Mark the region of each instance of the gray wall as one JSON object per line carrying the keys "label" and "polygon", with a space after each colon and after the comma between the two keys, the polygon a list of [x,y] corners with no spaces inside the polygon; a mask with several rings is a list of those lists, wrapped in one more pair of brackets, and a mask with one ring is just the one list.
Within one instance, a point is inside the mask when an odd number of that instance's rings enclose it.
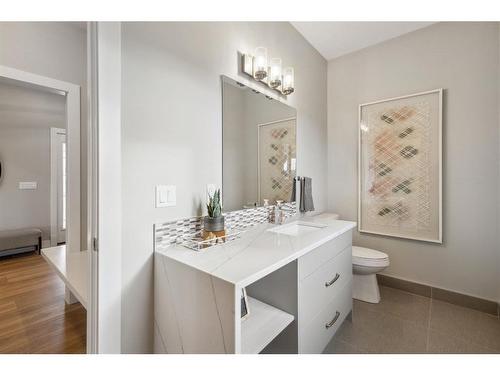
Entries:
{"label": "gray wall", "polygon": [[444,200],[444,244],[440,245],[373,235],[355,235],[354,244],[382,250],[389,254],[391,263],[385,274],[411,280],[493,300],[500,300],[498,216],[499,200],[499,95],[499,35],[497,23],[440,23],[330,61],[328,67],[328,204],[330,210],[337,212],[345,219],[357,220],[357,148],[358,104],[438,88],[444,88],[444,122],[443,126]]}
{"label": "gray wall", "polygon": [[82,23],[58,22],[0,22],[0,64],[21,70],[80,85],[81,89],[81,210],[82,248],[85,244],[87,227],[86,199],[87,183],[86,123],[87,111],[86,101],[87,99],[86,90],[86,30]]}
{"label": "gray wall", "polygon": [[[122,106],[123,198],[123,257],[122,352],[148,352],[152,351],[153,313],[153,223],[200,214],[205,199],[207,183],[222,184],[222,131],[221,74],[237,77],[238,71],[237,51],[251,52],[259,45],[266,45],[272,53],[282,57],[284,63],[295,67],[296,91],[287,102],[298,109],[298,172],[313,177],[315,203],[319,211],[327,206],[326,192],[326,61],[287,23],[124,23],[122,30]],[[177,186],[177,207],[154,209],[154,188],[155,184],[173,184]]]}
{"label": "gray wall", "polygon": [[[50,127],[65,128],[65,97],[56,94],[45,92],[31,88],[19,87],[0,82],[0,162],[2,162],[2,177],[0,181],[0,230],[34,227],[42,229],[44,241],[50,239]],[[20,181],[36,181],[38,185],[36,190],[19,190],[18,185]]]}

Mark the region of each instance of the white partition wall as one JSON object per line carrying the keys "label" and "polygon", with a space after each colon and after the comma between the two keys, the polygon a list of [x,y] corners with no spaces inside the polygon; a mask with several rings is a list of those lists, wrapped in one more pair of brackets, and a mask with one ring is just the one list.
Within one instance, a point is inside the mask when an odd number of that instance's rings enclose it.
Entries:
{"label": "white partition wall", "polygon": [[91,261],[94,266],[90,279],[92,319],[87,326],[94,340],[88,343],[90,353],[121,353],[121,294],[122,290],[121,269],[121,120],[120,112],[121,104],[121,27],[119,22],[88,23],[89,51],[90,125],[91,142],[89,153],[89,162],[92,166],[89,189],[91,193],[90,206],[91,248]]}

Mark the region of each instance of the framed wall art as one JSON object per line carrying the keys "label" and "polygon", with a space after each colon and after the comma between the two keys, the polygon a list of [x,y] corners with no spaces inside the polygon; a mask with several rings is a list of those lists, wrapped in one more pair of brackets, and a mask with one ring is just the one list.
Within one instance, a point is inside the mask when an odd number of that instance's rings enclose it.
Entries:
{"label": "framed wall art", "polygon": [[376,234],[438,243],[442,243],[442,107],[443,89],[435,90],[363,104],[359,106],[358,205],[358,228],[360,232]]}

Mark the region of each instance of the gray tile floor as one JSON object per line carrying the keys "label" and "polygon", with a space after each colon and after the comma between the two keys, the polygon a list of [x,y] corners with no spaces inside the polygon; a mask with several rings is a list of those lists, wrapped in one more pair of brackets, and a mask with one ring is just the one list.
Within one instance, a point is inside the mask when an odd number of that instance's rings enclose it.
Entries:
{"label": "gray tile floor", "polygon": [[353,317],[352,322],[346,320],[325,350],[325,353],[339,354],[360,353],[500,353],[500,321],[498,317],[490,315],[474,310],[435,300],[425,297],[386,287],[381,287],[381,302],[377,305],[353,300]]}

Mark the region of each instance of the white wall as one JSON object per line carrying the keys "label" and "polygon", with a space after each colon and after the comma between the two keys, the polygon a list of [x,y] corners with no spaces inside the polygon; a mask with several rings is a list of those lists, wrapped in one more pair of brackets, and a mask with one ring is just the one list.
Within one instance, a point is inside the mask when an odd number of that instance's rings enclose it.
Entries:
{"label": "white wall", "polygon": [[328,207],[346,219],[357,220],[357,148],[358,104],[438,88],[444,88],[444,153],[444,191],[444,244],[440,245],[373,235],[355,235],[354,244],[381,249],[389,254],[391,263],[385,274],[493,300],[500,300],[499,230],[499,77],[499,35],[497,23],[440,23],[330,61],[328,67]]}
{"label": "white wall", "polygon": [[[98,205],[92,209],[92,215],[98,218],[92,221],[92,236],[98,235],[98,252],[91,251],[92,262],[98,263],[98,274],[92,273],[92,284],[96,283],[98,291],[92,295],[97,314],[92,314],[94,319],[97,315],[97,322],[91,321],[96,327],[98,342],[97,353],[121,353],[122,299],[122,225],[122,190],[121,111],[121,22],[100,22],[90,25],[90,40],[95,41],[89,51],[92,63],[89,82],[92,86],[91,111],[92,120],[96,120],[92,127],[92,137],[97,148],[95,157],[99,166],[92,171],[96,177],[96,191],[90,192],[97,195]],[[133,325],[139,325],[139,322],[134,322]]]}
{"label": "white wall", "polygon": [[[298,110],[298,172],[313,178],[315,204],[318,210],[326,208],[326,61],[287,23],[267,23],[123,23],[122,28],[122,62],[123,248],[122,352],[148,352],[152,351],[153,293],[153,223],[183,217],[201,214],[207,183],[222,184],[222,131],[221,74],[237,77],[238,73],[238,51],[251,52],[259,45],[266,45],[273,55],[281,56],[284,62],[295,67],[296,91],[287,101]],[[155,184],[173,184],[177,186],[177,207],[154,209],[154,188]]]}
{"label": "white wall", "polygon": [[86,132],[86,117],[87,113],[86,100],[86,30],[81,23],[59,22],[0,22],[0,64],[13,68],[76,84],[81,86],[81,178],[81,213],[82,247],[85,243],[87,227],[86,198],[87,185]]}
{"label": "white wall", "polygon": [[[15,86],[0,81],[0,162],[2,162],[2,177],[0,181],[0,230],[34,227],[42,230],[44,240],[50,239],[50,127],[65,128],[65,97],[60,95],[30,88]],[[18,186],[20,181],[37,181],[37,190],[19,190]]]}

